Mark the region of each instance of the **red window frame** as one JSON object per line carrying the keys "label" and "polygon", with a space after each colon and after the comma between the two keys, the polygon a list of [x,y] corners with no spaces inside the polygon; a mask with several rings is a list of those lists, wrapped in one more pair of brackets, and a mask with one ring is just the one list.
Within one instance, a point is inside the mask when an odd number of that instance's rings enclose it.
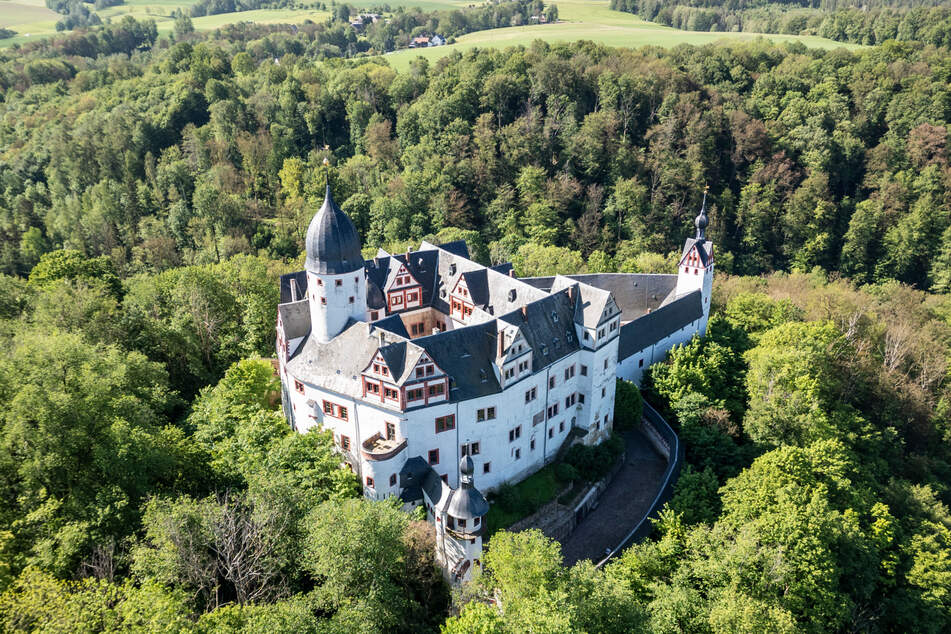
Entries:
{"label": "red window frame", "polygon": [[303,394],[305,393],[304,384],[298,380],[294,380],[295,389],[298,393]]}
{"label": "red window frame", "polygon": [[345,421],[348,420],[348,408],[331,402],[324,399],[323,404],[323,410],[324,414],[338,418]]}
{"label": "red window frame", "polygon": [[370,488],[375,488],[374,485],[374,481],[372,477],[368,476],[366,478],[366,486]]}
{"label": "red window frame", "polygon": [[447,414],[447,415],[435,418],[435,430],[436,434],[455,429],[455,419],[454,414]]}
{"label": "red window frame", "polygon": [[349,437],[345,435],[341,434],[340,437],[340,448],[346,451],[349,451],[351,446]]}
{"label": "red window frame", "polygon": [[427,459],[429,465],[435,465],[439,464],[439,449],[433,449],[428,451]]}
{"label": "red window frame", "polygon": [[397,476],[396,474],[392,474],[389,479],[390,485],[391,487],[396,485],[397,481]]}

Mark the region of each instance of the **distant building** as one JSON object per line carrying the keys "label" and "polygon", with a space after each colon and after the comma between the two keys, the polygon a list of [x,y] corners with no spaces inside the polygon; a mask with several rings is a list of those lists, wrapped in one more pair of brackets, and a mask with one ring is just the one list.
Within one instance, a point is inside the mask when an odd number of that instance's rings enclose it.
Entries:
{"label": "distant building", "polygon": [[440,46],[445,44],[445,39],[438,34],[434,34],[430,40],[429,46]]}
{"label": "distant building", "polygon": [[408,505],[424,505],[437,533],[437,555],[451,582],[465,581],[481,564],[481,539],[487,505],[474,480],[484,491],[527,477],[554,459],[560,448],[573,443],[598,444],[608,437],[612,429],[616,376],[638,381],[650,364],[663,360],[670,348],[706,330],[714,266],[712,243],[705,239],[705,202],[696,220],[697,235],[686,242],[676,275],[600,274],[518,279],[509,263],[488,268],[471,260],[464,241],[439,246],[423,242],[418,250],[363,259],[356,228],[334,201],[328,186],[323,204],[306,233],[306,270],[282,276],[277,322],[277,346],[284,410],[293,429],[303,432],[315,426],[332,431],[338,451],[362,481],[366,498],[400,497]]}
{"label": "distant building", "polygon": [[426,36],[417,36],[412,39],[409,44],[408,48],[415,48],[426,47],[430,46],[430,38]]}

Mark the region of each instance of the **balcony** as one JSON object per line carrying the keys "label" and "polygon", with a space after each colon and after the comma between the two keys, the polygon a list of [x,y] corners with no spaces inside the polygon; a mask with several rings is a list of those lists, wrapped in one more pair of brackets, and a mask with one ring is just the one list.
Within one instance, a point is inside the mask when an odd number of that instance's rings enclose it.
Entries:
{"label": "balcony", "polygon": [[406,448],[407,443],[405,439],[399,441],[395,440],[390,440],[383,438],[381,434],[377,432],[362,443],[362,454],[365,459],[373,461],[382,461],[390,459],[401,451]]}

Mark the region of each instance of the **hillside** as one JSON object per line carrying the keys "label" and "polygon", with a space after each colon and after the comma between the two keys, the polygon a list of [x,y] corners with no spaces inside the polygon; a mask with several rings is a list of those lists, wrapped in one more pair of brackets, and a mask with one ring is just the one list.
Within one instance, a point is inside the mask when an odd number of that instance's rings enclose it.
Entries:
{"label": "hillside", "polygon": [[[0,52],[0,421],[0,631],[350,632],[866,632],[951,631],[951,149],[951,57],[947,48],[912,42],[829,48],[762,41],[615,49],[589,40],[435,52],[432,60],[409,55],[346,57],[348,23],[238,24],[161,39],[155,24],[129,19]],[[325,194],[325,177],[370,258],[380,247],[397,254],[422,241],[466,240],[473,258],[487,265],[511,261],[520,277],[585,272],[672,272],[705,194],[716,268],[709,330],[650,368],[641,392],[674,426],[685,448],[685,468],[653,534],[599,570],[586,561],[565,567],[558,545],[537,532],[491,535],[481,580],[454,596],[435,567],[430,529],[389,503],[364,500],[357,477],[342,466],[331,434],[288,429],[272,363],[280,274],[302,269],[305,232]],[[614,421],[632,417],[637,391],[625,383]],[[626,39],[636,17],[607,13]]]}

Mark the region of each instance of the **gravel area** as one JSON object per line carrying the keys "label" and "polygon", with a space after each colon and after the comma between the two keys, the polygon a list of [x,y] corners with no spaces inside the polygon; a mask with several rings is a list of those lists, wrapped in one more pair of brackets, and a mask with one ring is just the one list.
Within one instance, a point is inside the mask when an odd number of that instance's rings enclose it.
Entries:
{"label": "gravel area", "polygon": [[569,566],[583,559],[590,559],[596,563],[604,557],[606,548],[614,548],[640,521],[648,510],[662,484],[666,463],[665,459],[655,451],[649,441],[640,431],[625,432],[626,454],[625,462],[601,497],[597,508],[581,521],[571,535],[561,543],[565,566]]}

